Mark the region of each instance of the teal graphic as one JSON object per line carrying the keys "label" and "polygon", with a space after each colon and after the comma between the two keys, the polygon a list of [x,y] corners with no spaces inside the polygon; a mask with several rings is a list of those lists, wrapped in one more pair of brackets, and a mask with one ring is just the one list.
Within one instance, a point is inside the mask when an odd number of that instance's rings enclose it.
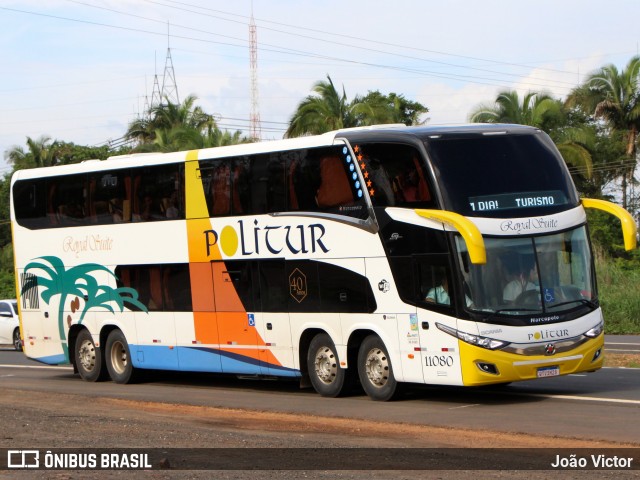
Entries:
{"label": "teal graphic", "polygon": [[[72,313],[80,310],[80,298],[84,299],[84,304],[78,323],[81,324],[87,312],[91,309],[103,309],[115,313],[112,304],[116,304],[122,313],[126,303],[130,304],[148,313],[147,307],[138,300],[139,294],[135,289],[128,287],[113,288],[108,285],[99,285],[92,272],[107,272],[112,278],[116,278],[115,274],[106,267],[98,264],[91,263],[79,265],[66,269],[61,259],[53,256],[44,256],[36,259],[25,266],[25,273],[32,269],[32,273],[29,277],[22,288],[21,296],[33,288],[42,287],[42,300],[48,305],[53,296],[60,295],[58,314],[58,322],[59,332],[65,358],[69,361],[68,345],[65,330],[64,305],[70,297],[70,309]],[[72,319],[68,314],[67,321],[69,327]],[[39,271],[40,275],[33,271]]]}

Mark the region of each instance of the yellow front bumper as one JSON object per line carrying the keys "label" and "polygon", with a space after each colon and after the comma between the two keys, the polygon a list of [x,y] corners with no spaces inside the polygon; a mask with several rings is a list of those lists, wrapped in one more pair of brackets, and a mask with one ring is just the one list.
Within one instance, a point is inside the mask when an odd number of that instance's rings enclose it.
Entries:
{"label": "yellow front bumper", "polygon": [[[474,346],[459,340],[463,382],[464,386],[477,386],[533,379],[538,378],[538,373],[540,368],[558,366],[560,375],[596,370],[602,367],[603,361],[604,334],[601,335],[578,346],[574,349],[550,356],[528,356],[499,351],[493,351]],[[480,368],[478,364],[487,364],[496,366],[497,374],[487,373]],[[594,360],[599,349],[601,354]]]}

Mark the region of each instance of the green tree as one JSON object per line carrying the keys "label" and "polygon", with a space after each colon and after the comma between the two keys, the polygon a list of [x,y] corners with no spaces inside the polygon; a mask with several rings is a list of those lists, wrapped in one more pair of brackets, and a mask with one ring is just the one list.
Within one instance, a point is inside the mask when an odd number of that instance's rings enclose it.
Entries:
{"label": "green tree", "polygon": [[137,119],[131,122],[125,135],[125,138],[138,141],[141,144],[146,144],[153,143],[159,132],[164,133],[183,128],[200,132],[204,132],[209,127],[213,127],[215,124],[214,117],[204,112],[200,106],[194,105],[198,98],[194,95],[190,95],[180,104],[174,104],[170,102],[163,103],[152,108],[149,112],[147,117]]}
{"label": "green tree", "polygon": [[493,105],[479,105],[469,116],[470,121],[476,123],[508,123],[526,125],[543,128],[544,124],[552,121],[561,114],[562,107],[561,103],[553,98],[548,93],[529,92],[521,100],[517,91],[502,91],[497,96]]}
{"label": "green tree", "polygon": [[364,118],[358,118],[359,125],[401,123],[407,125],[419,125],[423,123],[420,119],[421,115],[428,113],[428,108],[417,102],[407,100],[402,94],[391,93],[385,95],[377,91],[371,91],[363,97],[357,100],[361,104],[368,105],[371,109],[370,111],[372,115],[370,119]]}
{"label": "green tree", "polygon": [[338,129],[356,127],[356,116],[361,107],[353,102],[348,102],[346,93],[343,86],[342,96],[338,93],[330,76],[327,76],[327,81],[319,81],[313,87],[314,95],[310,95],[301,101],[290,121],[285,137],[289,138],[312,134],[319,134]]}
{"label": "green tree", "polygon": [[402,96],[394,93],[385,96],[378,91],[369,92],[366,96],[356,96],[349,102],[343,85],[342,93],[338,92],[330,76],[327,76],[327,81],[318,81],[313,88],[314,94],[308,96],[301,101],[291,118],[285,136],[288,138],[309,135],[319,134],[338,129],[387,123],[419,124],[419,118],[421,114],[428,112],[427,108],[416,102],[409,101]]}
{"label": "green tree", "polygon": [[578,106],[597,118],[604,120],[611,130],[624,132],[625,137],[625,160],[621,166],[620,173],[622,180],[622,198],[623,208],[628,208],[628,187],[637,163],[636,159],[638,135],[640,128],[640,56],[634,56],[629,61],[626,67],[621,71],[614,65],[610,64],[589,75],[583,84],[572,91],[567,100],[568,106]]}
{"label": "green tree", "polygon": [[35,168],[55,165],[56,157],[56,145],[49,136],[44,135],[35,140],[30,137],[26,137],[27,150],[20,146],[14,146],[9,150],[4,153],[4,157],[7,162],[13,165],[15,169]]}
{"label": "green tree", "polygon": [[153,108],[147,117],[134,120],[129,126],[125,138],[138,141],[138,145],[135,149],[136,152],[167,152],[196,149],[235,144],[249,142],[247,138],[242,136],[240,131],[233,132],[221,131],[217,126],[213,117],[203,111],[201,107],[195,105],[197,97],[190,95],[179,105],[168,102]]}

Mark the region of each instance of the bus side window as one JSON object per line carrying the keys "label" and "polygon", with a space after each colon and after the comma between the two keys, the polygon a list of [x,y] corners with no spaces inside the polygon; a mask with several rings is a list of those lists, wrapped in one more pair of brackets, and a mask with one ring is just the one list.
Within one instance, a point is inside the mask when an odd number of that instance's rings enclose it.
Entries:
{"label": "bus side window", "polygon": [[316,200],[319,208],[324,209],[340,206],[353,204],[354,200],[349,181],[344,168],[343,163],[339,157],[335,156],[330,156],[320,159],[320,170],[321,182],[317,192]]}
{"label": "bus side window", "polygon": [[221,162],[216,164],[214,170],[209,193],[211,201],[210,216],[216,216],[226,215],[230,214],[231,178],[230,166],[228,162],[230,159],[225,159]]}

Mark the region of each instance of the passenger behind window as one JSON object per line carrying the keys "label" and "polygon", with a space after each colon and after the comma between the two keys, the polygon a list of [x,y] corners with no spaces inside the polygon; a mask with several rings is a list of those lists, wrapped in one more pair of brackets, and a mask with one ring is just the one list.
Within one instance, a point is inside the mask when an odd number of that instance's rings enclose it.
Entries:
{"label": "passenger behind window", "polygon": [[154,198],[150,195],[145,195],[143,199],[142,206],[142,210],[139,218],[143,221],[149,221],[156,220],[164,218],[160,211],[159,206]]}
{"label": "passenger behind window", "polygon": [[447,277],[443,276],[440,281],[439,284],[429,290],[426,296],[425,301],[432,303],[436,303],[444,305],[450,305],[451,302],[449,294],[449,290]]}
{"label": "passenger behind window", "polygon": [[214,216],[221,215],[228,215],[230,212],[230,170],[228,165],[222,164],[215,168],[211,185],[212,210],[211,214]]}
{"label": "passenger behind window", "polygon": [[177,193],[175,190],[168,199],[166,199],[165,215],[167,219],[177,219],[180,217],[180,213],[177,207]]}

